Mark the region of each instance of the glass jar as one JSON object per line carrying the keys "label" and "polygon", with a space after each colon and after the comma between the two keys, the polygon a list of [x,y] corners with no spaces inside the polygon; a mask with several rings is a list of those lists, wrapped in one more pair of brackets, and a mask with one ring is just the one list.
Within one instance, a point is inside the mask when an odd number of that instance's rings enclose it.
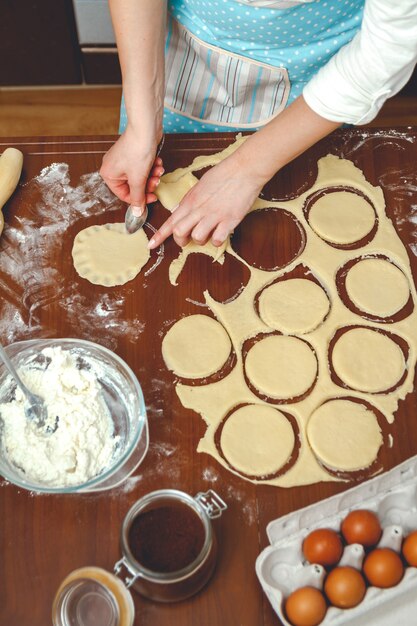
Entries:
{"label": "glass jar", "polygon": [[[114,574],[97,567],[87,567],[75,570],[64,579],[57,592],[53,603],[52,620],[54,626],[132,626],[134,621],[134,605],[129,587],[146,597],[157,602],[175,602],[183,600],[195,594],[205,586],[214,572],[217,558],[217,542],[210,520],[220,517],[228,505],[212,490],[197,494],[194,498],[182,491],[166,489],[153,492],[142,497],[131,507],[124,519],[121,530],[121,542],[122,558],[115,564]],[[173,529],[173,543],[178,544],[179,533],[174,529],[183,523],[181,546],[175,545],[170,555],[170,536],[163,531]],[[159,571],[145,566],[162,557],[164,569],[168,562],[170,571]],[[188,552],[184,564],[183,551],[189,552],[190,538],[193,548],[199,548],[187,563]],[[139,561],[138,545],[141,551],[144,545],[151,549],[146,551],[146,563]],[[183,563],[179,569],[175,569],[175,560],[178,556]],[[159,517],[159,526],[154,524],[155,517],[147,519],[148,515]],[[166,513],[171,516],[166,524],[161,524]],[[152,554],[152,547],[158,545],[158,554]],[[154,534],[145,536],[143,529]],[[147,544],[140,542],[147,537]],[[146,524],[140,528],[143,519]],[[160,551],[161,545],[166,547]]]}
{"label": "glass jar", "polygon": [[[120,573],[124,569],[127,573],[126,582],[142,595],[155,601],[164,602],[180,601],[197,593],[209,580],[214,570],[217,556],[217,541],[211,525],[211,519],[218,518],[227,507],[223,500],[212,490],[205,493],[199,493],[194,498],[184,492],[166,489],[153,492],[143,497],[133,505],[127,514],[123,523],[121,533],[121,548],[123,557],[116,565],[115,573]],[[178,508],[178,514],[181,514],[181,509],[188,510],[195,518],[197,525],[191,525],[190,532],[197,532],[200,524],[202,537],[201,548],[193,559],[179,568],[168,571],[162,571],[158,568],[151,568],[139,560],[132,547],[132,540],[130,532],[136,520],[145,514],[160,510],[168,510],[174,506]],[[165,537],[166,550],[175,547],[169,545],[169,537]],[[171,518],[168,523],[176,523]],[[153,555],[147,555],[151,560]]]}
{"label": "glass jar", "polygon": [[52,609],[52,621],[54,626],[132,626],[134,622],[135,612],[132,596],[121,580],[116,576],[101,568],[95,567],[85,567],[73,571],[63,580],[55,596]]}

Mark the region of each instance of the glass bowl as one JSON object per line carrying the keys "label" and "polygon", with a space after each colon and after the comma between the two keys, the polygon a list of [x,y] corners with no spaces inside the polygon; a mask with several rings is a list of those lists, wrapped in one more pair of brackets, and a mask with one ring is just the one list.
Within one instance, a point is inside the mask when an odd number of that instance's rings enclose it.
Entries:
{"label": "glass bowl", "polygon": [[[27,490],[48,493],[67,493],[100,491],[114,488],[130,476],[143,460],[147,452],[149,441],[148,427],[145,404],[141,387],[134,373],[124,361],[110,350],[97,344],[84,340],[65,338],[67,339],[47,339],[23,341],[9,345],[6,350],[16,368],[24,366],[28,360],[39,354],[44,348],[59,347],[77,357],[77,362],[81,368],[86,367],[95,374],[114,425],[114,434],[119,436],[119,441],[109,466],[100,473],[82,484],[60,487],[51,486],[27,479],[22,471],[10,463],[3,448],[2,431],[0,426],[0,474],[7,480]],[[10,377],[3,363],[0,363],[0,404],[10,398],[10,385],[6,379]]]}

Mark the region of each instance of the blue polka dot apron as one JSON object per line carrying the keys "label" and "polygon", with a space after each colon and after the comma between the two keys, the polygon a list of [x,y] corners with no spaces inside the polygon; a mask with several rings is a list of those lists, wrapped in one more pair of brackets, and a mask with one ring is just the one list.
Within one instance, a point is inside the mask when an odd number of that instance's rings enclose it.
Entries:
{"label": "blue polka dot apron", "polygon": [[[351,40],[361,26],[364,0],[168,0],[169,14],[166,44],[166,90],[164,116],[164,129],[166,133],[229,131],[256,129],[265,124],[302,93],[303,88],[310,79],[340,48]],[[120,128],[121,133],[127,125],[126,111],[122,101]]]}

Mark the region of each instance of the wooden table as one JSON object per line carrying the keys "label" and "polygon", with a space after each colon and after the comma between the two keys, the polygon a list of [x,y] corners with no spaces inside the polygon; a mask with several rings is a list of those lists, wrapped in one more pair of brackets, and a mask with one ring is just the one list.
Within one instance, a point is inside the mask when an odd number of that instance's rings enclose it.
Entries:
{"label": "wooden table", "polygon": [[[62,579],[73,569],[91,564],[111,570],[119,555],[119,532],[123,518],[134,501],[147,492],[161,488],[179,488],[192,494],[212,487],[227,500],[229,509],[215,525],[221,547],[217,570],[207,589],[187,602],[168,606],[152,603],[135,595],[136,623],[142,626],[271,626],[279,623],[258,583],[254,569],[255,558],[266,543],[265,526],[271,519],[348,488],[349,484],[320,484],[287,490],[247,483],[222,468],[211,457],[196,453],[197,443],[205,429],[202,419],[181,406],[160,354],[161,333],[167,322],[184,315],[203,311],[189,300],[201,301],[203,288],[208,288],[217,299],[230,297],[247,279],[245,268],[230,257],[222,267],[201,255],[191,256],[176,288],[169,284],[167,276],[168,264],[179,252],[172,240],[166,244],[163,262],[148,277],[142,272],[133,282],[113,289],[94,286],[77,276],[71,261],[72,240],[78,231],[91,224],[123,220],[124,206],[116,201],[105,213],[106,200],[98,200],[89,217],[66,218],[71,223],[59,233],[50,228],[47,205],[40,213],[39,186],[33,179],[45,167],[55,162],[69,164],[70,186],[80,185],[80,176],[98,170],[103,154],[115,138],[109,137],[75,138],[1,139],[0,151],[12,144],[25,153],[22,185],[5,208],[5,218],[10,228],[2,235],[0,252],[1,340],[5,343],[34,336],[76,337],[94,340],[115,350],[134,369],[142,385],[148,408],[151,444],[146,458],[133,479],[114,491],[88,495],[44,496],[31,494],[3,482],[0,487],[0,623],[9,626],[45,626],[49,624],[53,596]],[[415,278],[417,274],[417,228],[406,216],[417,212],[417,131],[408,129],[400,131],[355,129],[336,132],[283,169],[265,189],[264,196],[284,199],[308,189],[315,177],[317,159],[329,152],[352,159],[372,184],[383,186],[389,214],[408,250]],[[396,445],[382,454],[386,470],[417,452],[416,395],[411,393],[400,405],[394,428]],[[168,136],[163,155],[166,170],[188,164],[195,155],[219,151],[231,141],[231,135],[201,136]],[[294,246],[293,235],[260,227],[253,233],[244,225],[236,232],[235,245],[244,254],[260,248],[278,258]],[[151,223],[160,225],[167,213],[159,206],[152,209]],[[15,239],[31,218],[26,238]],[[63,199],[63,215],[70,210]],[[60,202],[56,193],[50,201]]]}

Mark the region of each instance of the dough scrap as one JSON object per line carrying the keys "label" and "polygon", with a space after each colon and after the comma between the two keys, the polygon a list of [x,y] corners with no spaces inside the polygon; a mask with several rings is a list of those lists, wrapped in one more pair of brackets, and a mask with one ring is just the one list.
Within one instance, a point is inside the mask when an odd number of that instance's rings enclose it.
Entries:
{"label": "dough scrap", "polygon": [[75,269],[79,275],[95,285],[110,286],[122,285],[136,277],[150,258],[150,253],[147,247],[148,240],[142,228],[134,234],[127,234],[124,223],[114,223],[116,224],[97,225],[91,226],[79,232],[74,239],[72,254]]}
{"label": "dough scrap", "polygon": [[374,461],[383,442],[382,434],[375,414],[364,405],[343,399],[335,399],[327,402],[314,411],[307,425],[307,434],[310,445],[320,460],[331,468],[349,471],[356,471],[370,466]]}
{"label": "dough scrap", "polygon": [[162,352],[166,365],[177,375],[186,378],[195,379],[207,377],[218,371],[226,363],[231,351],[231,341],[223,326],[209,316],[198,314],[182,318],[169,329],[162,342]]}
{"label": "dough scrap", "polygon": [[359,241],[371,232],[375,222],[375,214],[371,205],[361,196],[356,193],[345,191],[327,193],[314,202],[309,212],[309,224],[316,233],[326,241],[338,244],[351,244]]}
{"label": "dough scrap", "polygon": [[329,312],[330,304],[325,291],[316,283],[308,279],[297,278],[279,281],[268,287],[261,294],[259,300],[259,311],[261,319],[271,328],[289,334],[303,334],[312,331],[320,324]]}
{"label": "dough scrap", "polygon": [[247,405],[238,409],[229,416],[223,427],[220,439],[220,446],[225,457],[234,468],[248,475],[263,476],[276,473],[290,459],[295,443],[294,431],[288,419],[279,411],[270,406],[256,405]]}
{"label": "dough scrap", "polygon": [[315,355],[307,343],[295,337],[280,335],[272,335],[259,340],[249,351],[246,357],[245,368],[247,376],[256,389],[272,398],[279,399],[290,399],[303,394],[312,386],[317,374],[317,363]]}
{"label": "dough scrap", "polygon": [[410,292],[407,279],[403,272],[392,263],[384,259],[378,258],[369,258],[357,262],[348,272],[346,276],[346,288],[349,298],[360,310],[376,316],[385,317],[392,316],[403,308],[408,301]]}
{"label": "dough scrap", "polygon": [[353,328],[342,335],[335,344],[332,355],[332,363],[335,371],[339,378],[350,387],[357,390],[373,393],[383,392],[395,386],[403,375],[405,367],[404,354],[398,345],[386,335],[373,329],[365,328]]}
{"label": "dough scrap", "polygon": [[178,257],[171,262],[168,273],[170,282],[172,285],[177,286],[177,280],[184,266],[187,259],[191,254],[200,253],[213,257],[213,262],[217,262],[222,265],[225,259],[224,253],[230,240],[228,238],[221,246],[217,247],[210,242],[204,245],[200,245],[191,241],[182,249]]}
{"label": "dough scrap", "polygon": [[198,182],[198,178],[194,176],[190,171],[183,176],[181,178],[180,182],[174,181],[175,182],[170,182],[168,174],[162,177],[155,193],[165,208],[172,212],[176,207],[188,191]]}
{"label": "dough scrap", "polygon": [[[236,138],[236,141],[231,143],[225,150],[214,154],[197,156],[189,166],[177,169],[162,176],[160,182],[155,192],[158,199],[165,208],[171,212],[174,211],[187,192],[200,180],[192,173],[218,163],[238,149],[240,145],[247,140],[247,136],[243,136],[239,133]],[[210,242],[204,245],[201,245],[191,242],[182,249],[178,257],[172,261],[169,270],[169,279],[172,285],[176,286],[178,278],[190,254],[197,253],[202,253],[212,257],[214,262],[221,264],[224,262],[224,252],[229,246],[229,238],[221,246],[216,247]]]}

